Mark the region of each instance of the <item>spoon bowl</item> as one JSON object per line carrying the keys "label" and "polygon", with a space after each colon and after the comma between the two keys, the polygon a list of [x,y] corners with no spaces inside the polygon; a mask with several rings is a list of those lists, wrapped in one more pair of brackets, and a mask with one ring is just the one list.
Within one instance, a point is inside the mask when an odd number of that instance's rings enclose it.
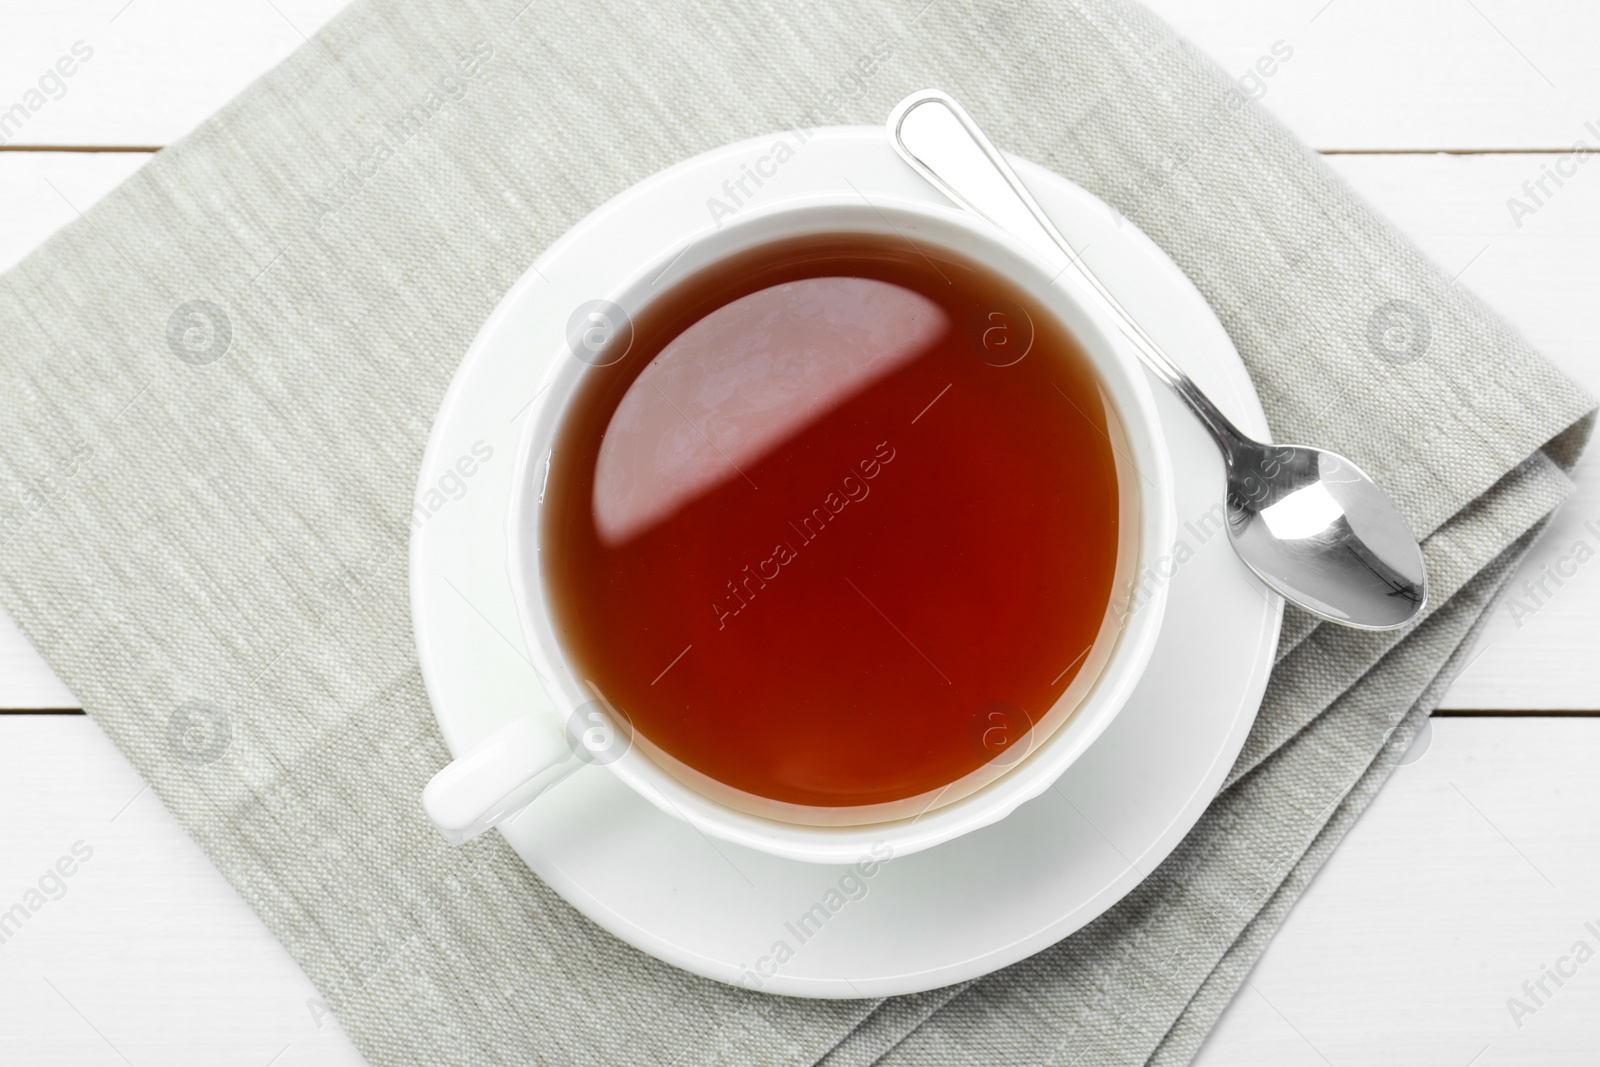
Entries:
{"label": "spoon bowl", "polygon": [[1241,559],[1274,590],[1304,609],[1324,619],[1356,629],[1384,630],[1404,626],[1425,603],[1425,572],[1419,548],[1395,505],[1358,466],[1338,453],[1306,446],[1276,446],[1242,438],[1228,454],[1227,523],[1230,539]]}

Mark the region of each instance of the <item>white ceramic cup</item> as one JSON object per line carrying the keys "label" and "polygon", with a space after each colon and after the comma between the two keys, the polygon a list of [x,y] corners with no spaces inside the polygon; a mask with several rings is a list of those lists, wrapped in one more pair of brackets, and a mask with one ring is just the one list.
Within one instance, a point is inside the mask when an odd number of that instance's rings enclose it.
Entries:
{"label": "white ceramic cup", "polygon": [[825,232],[888,235],[949,251],[1000,272],[1061,320],[1092,361],[1121,432],[1116,448],[1120,491],[1132,503],[1133,529],[1118,564],[1119,581],[1096,647],[1099,669],[1082,686],[1051,732],[1033,731],[1025,756],[1012,755],[981,789],[908,817],[851,825],[802,824],[738,809],[666,772],[580,681],[558,640],[540,565],[542,495],[561,421],[584,376],[620,348],[603,308],[594,323],[595,336],[560,340],[520,440],[507,523],[508,571],[530,657],[560,715],[540,711],[517,718],[439,772],[422,793],[425,811],[448,839],[459,843],[514,815],[569,774],[589,764],[602,764],[651,803],[711,836],[787,858],[818,863],[850,863],[867,853],[905,855],[993,823],[1048,788],[1108,726],[1131,694],[1156,643],[1165,606],[1165,582],[1139,583],[1135,577],[1172,544],[1175,533],[1172,476],[1158,416],[1145,374],[1111,322],[1061,280],[1061,264],[975,216],[951,208],[883,198],[816,196],[787,200],[705,231],[646,264],[604,302],[634,316],[684,278],[731,255],[784,239]]}

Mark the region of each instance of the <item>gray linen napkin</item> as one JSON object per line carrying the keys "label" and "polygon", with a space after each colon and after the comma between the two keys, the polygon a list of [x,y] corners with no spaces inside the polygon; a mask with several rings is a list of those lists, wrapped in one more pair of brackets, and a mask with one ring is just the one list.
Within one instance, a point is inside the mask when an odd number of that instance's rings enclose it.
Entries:
{"label": "gray linen napkin", "polygon": [[[1291,904],[1381,783],[1445,688],[1501,582],[1570,487],[1566,474],[1589,436],[1593,402],[1380,220],[1252,102],[1295,42],[1263,42],[1260,70],[1239,85],[1143,10],[1117,0],[969,3],[957,0],[551,4],[540,0],[359,0],[306,46],[1,280],[0,598],[93,715],[308,973],[373,1064],[1169,1064],[1188,1060]],[[496,836],[450,849],[422,821],[417,791],[447,756],[420,683],[408,623],[404,549],[413,483],[433,412],[460,357],[498,298],[544,247],[597,204],[665,165],[733,139],[790,127],[879,120],[902,94],[932,84],[960,97],[998,141],[1095,191],[1158,241],[1207,295],[1246,360],[1278,436],[1343,450],[1378,477],[1426,540],[1436,606],[1404,637],[1345,633],[1292,614],[1259,722],[1229,784],[1188,839],[1121,904],[1065,942],[983,981],[889,1001],[803,1002],[724,987],[655,962],[596,929],[532,876]]]}

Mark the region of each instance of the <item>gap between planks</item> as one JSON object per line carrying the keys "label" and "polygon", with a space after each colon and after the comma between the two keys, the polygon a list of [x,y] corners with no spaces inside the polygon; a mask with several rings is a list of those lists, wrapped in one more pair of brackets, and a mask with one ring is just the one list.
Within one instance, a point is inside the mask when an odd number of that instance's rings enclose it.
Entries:
{"label": "gap between planks", "polygon": [[0,145],[0,152],[71,153],[112,153],[153,154],[162,150],[163,146],[79,145]]}
{"label": "gap between planks", "polygon": [[[1600,148],[1582,146],[1546,147],[1432,148],[1335,148],[1314,150],[1318,155],[1333,156],[1391,156],[1436,155],[1468,156],[1473,155],[1565,155],[1570,154],[1589,155],[1600,154]],[[167,146],[155,145],[77,145],[23,144],[19,145],[0,145],[0,153],[108,153],[155,154]]]}

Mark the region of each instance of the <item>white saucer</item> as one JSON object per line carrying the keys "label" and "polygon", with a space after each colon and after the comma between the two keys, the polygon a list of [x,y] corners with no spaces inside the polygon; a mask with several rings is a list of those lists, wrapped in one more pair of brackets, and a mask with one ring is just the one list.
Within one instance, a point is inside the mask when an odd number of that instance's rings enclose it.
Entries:
{"label": "white saucer", "polygon": [[[588,766],[498,829],[525,862],[568,901],[604,928],[647,953],[697,974],[781,994],[822,997],[873,997],[921,991],[976,977],[1027,957],[1079,929],[1124,896],[1178,844],[1212,799],[1248,734],[1268,678],[1282,607],[1229,549],[1217,510],[1204,540],[1200,522],[1222,501],[1223,473],[1217,449],[1184,407],[1155,385],[1176,479],[1181,565],[1172,565],[1166,622],[1146,675],[1122,713],[1053,788],[992,827],[871,869],[871,877],[774,857],[710,839],[652,806],[600,767]],[[582,302],[609,294],[640,263],[714,223],[707,198],[730,202],[723,186],[753,167],[775,171],[743,206],[852,186],[864,195],[944,201],[894,155],[879,128],[858,127],[776,134],[717,149],[661,172],[603,205],[557,242],[501,301],[466,356],[442,405],[422,467],[411,557],[413,622],[424,676],[445,740],[457,756],[517,715],[549,704],[524,650],[504,561],[504,525],[518,427],[545,365],[561,350],[570,313]],[[1012,160],[1026,184],[1126,306],[1245,432],[1266,440],[1268,425],[1243,364],[1209,306],[1178,267],[1145,236],[1086,191],[1033,164]]]}

